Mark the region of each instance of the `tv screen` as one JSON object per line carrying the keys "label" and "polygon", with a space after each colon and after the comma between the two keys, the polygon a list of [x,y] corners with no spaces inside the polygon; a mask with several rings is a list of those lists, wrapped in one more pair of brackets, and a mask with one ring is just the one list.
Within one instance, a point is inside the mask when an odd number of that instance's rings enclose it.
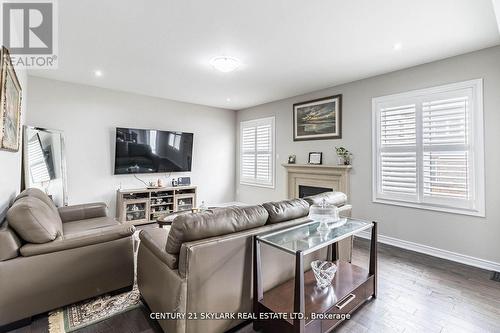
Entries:
{"label": "tv screen", "polygon": [[193,139],[193,134],[189,133],[166,131],[128,128],[116,128],[115,170],[115,174],[150,173],[175,172],[180,172],[191,171]]}

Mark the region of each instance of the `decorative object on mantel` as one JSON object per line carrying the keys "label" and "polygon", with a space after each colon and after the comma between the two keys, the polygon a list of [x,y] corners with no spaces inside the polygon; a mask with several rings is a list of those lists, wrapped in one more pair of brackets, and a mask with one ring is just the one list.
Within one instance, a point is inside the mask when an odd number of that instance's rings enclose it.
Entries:
{"label": "decorative object on mantel", "polygon": [[295,164],[296,162],[296,155],[289,155],[288,160],[288,164]]}
{"label": "decorative object on mantel", "polygon": [[339,158],[339,165],[351,165],[352,159],[352,154],[350,151],[343,147],[335,147],[336,153]]}
{"label": "decorative object on mantel", "polygon": [[342,101],[342,94],[299,103],[293,104],[293,141],[330,139],[340,139],[342,125],[341,121]]}
{"label": "decorative object on mantel", "polygon": [[0,149],[10,150],[15,152],[19,151],[21,108],[22,90],[18,79],[11,61],[10,55],[8,51],[5,47],[2,47],[0,53],[1,66],[0,69]]}
{"label": "decorative object on mantel", "polygon": [[308,164],[317,165],[321,165],[322,163],[322,152],[310,152],[309,155]]}

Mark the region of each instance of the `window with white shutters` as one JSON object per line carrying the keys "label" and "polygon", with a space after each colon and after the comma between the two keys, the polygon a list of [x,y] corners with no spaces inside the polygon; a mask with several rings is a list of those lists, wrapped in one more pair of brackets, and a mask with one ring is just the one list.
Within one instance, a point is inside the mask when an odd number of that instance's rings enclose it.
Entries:
{"label": "window with white shutters", "polygon": [[265,118],[241,122],[240,125],[240,183],[250,185],[270,187],[274,187],[274,117]]}
{"label": "window with white shutters", "polygon": [[482,79],[453,84],[373,99],[373,201],[378,202],[474,215],[484,216],[484,161],[482,99]]}

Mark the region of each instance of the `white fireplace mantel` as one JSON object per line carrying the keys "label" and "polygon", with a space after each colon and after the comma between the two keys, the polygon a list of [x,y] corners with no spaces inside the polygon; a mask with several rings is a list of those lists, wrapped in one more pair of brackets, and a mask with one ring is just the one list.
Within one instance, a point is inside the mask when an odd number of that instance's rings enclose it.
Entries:
{"label": "white fireplace mantel", "polygon": [[295,198],[299,197],[299,186],[313,186],[331,188],[335,191],[344,192],[350,198],[350,172],[353,166],[337,165],[321,165],[299,164],[281,164],[287,170],[288,198]]}

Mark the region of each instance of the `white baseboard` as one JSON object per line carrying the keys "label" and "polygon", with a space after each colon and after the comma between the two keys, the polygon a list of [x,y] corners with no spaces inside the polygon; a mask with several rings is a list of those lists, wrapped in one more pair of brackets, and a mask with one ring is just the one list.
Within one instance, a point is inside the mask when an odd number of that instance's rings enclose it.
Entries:
{"label": "white baseboard", "polygon": [[[437,257],[483,269],[493,271],[500,272],[500,263],[490,261],[461,254],[441,249],[404,240],[378,234],[378,239],[379,243],[382,243],[405,249]],[[357,234],[355,236],[368,239],[371,237],[369,232],[364,231]]]}

